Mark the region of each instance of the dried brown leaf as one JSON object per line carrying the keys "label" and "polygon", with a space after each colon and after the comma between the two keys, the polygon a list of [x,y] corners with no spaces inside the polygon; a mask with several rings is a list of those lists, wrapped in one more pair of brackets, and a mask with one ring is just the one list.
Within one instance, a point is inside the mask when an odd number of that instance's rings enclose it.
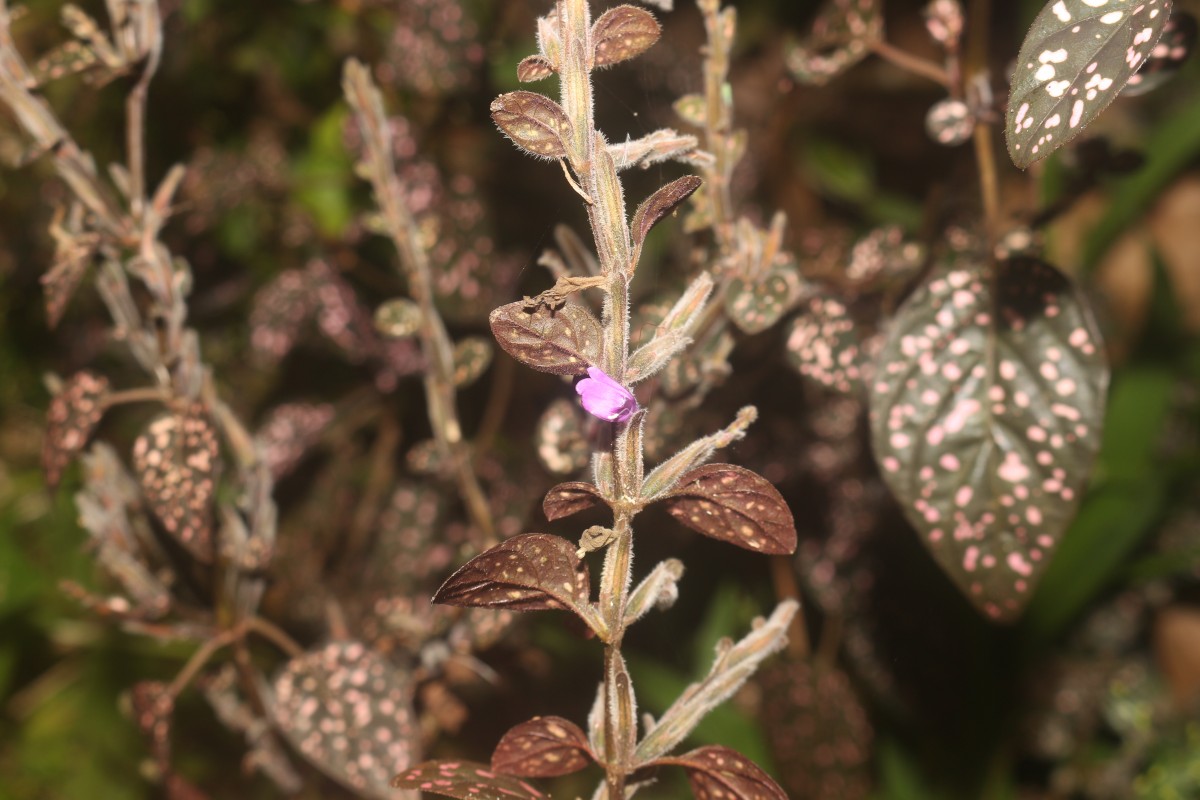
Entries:
{"label": "dried brown leaf", "polygon": [[590,592],[590,581],[587,566],[579,560],[574,544],[560,537],[531,532],[511,538],[472,559],[456,571],[439,589],[432,602],[465,607],[497,607],[520,611],[554,609],[571,610],[583,616]]}
{"label": "dried brown leaf", "polygon": [[583,307],[570,305],[554,310],[542,305],[531,309],[520,301],[496,308],[490,316],[491,328],[501,348],[518,361],[534,369],[555,374],[583,375],[590,365],[600,363],[603,330],[598,320]]}
{"label": "dried brown leaf", "polygon": [[569,140],[570,122],[564,110],[556,103],[543,95],[526,91],[517,91],[500,95],[491,104],[492,117],[497,126],[521,148],[536,156],[554,159],[566,157],[565,142]]}
{"label": "dried brown leaf", "polygon": [[782,496],[766,479],[749,470],[730,464],[710,464],[696,469],[684,475],[678,486],[666,500],[667,511],[680,522],[705,535],[752,551],[770,554],[789,554],[795,551],[797,537],[792,514]]}
{"label": "dried brown leaf", "polygon": [[429,761],[405,771],[393,779],[392,786],[399,789],[418,790],[464,800],[546,800],[549,796],[519,778],[496,774],[486,765],[464,761]]}
{"label": "dried brown leaf", "polygon": [[664,217],[670,213],[700,187],[702,180],[696,176],[684,176],[660,188],[639,206],[633,218],[632,227],[634,246],[640,246],[652,228]]}
{"label": "dried brown leaf", "polygon": [[501,738],[492,755],[491,766],[496,772],[523,777],[554,777],[569,774],[585,768],[594,758],[585,732],[572,722],[558,716],[534,717],[512,728]]}
{"label": "dried brown leaf", "polygon": [[621,5],[610,9],[600,16],[593,25],[592,36],[594,47],[593,68],[600,68],[638,57],[656,43],[661,34],[661,27],[652,14],[645,10],[631,5]]}
{"label": "dried brown leaf", "polygon": [[676,757],[659,758],[651,764],[656,765],[675,765],[685,768],[695,797],[699,800],[787,800],[787,796],[769,775],[747,758],[736,751],[723,746],[706,746]]}
{"label": "dried brown leaf", "polygon": [[543,501],[543,510],[548,520],[552,521],[570,516],[601,504],[605,502],[597,487],[589,483],[583,482],[569,482],[559,484],[551,489],[546,495]]}

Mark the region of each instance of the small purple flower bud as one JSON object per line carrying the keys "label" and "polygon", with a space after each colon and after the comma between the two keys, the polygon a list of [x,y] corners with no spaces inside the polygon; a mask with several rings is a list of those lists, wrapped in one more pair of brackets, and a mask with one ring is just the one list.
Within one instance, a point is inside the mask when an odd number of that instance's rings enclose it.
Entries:
{"label": "small purple flower bud", "polygon": [[580,395],[583,407],[591,414],[601,419],[612,422],[625,422],[638,410],[638,404],[633,394],[623,386],[614,380],[599,368],[589,367],[587,371],[589,377],[576,383],[576,391]]}

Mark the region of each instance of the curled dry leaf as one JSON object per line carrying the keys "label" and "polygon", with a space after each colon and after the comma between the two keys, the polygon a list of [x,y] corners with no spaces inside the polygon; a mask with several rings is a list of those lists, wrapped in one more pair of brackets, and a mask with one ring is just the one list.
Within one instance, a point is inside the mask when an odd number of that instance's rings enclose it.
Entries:
{"label": "curled dry leaf", "polygon": [[548,520],[554,521],[606,503],[598,488],[592,484],[584,482],[570,482],[557,485],[548,492],[543,501],[543,510]]}
{"label": "curled dry leaf", "polygon": [[555,777],[579,771],[595,760],[585,733],[574,723],[557,716],[539,716],[513,727],[501,738],[492,755],[491,767],[496,772],[523,777]]}
{"label": "curled dry leaf", "polygon": [[663,186],[656,191],[639,206],[632,220],[632,233],[635,246],[640,246],[652,228],[700,187],[703,182],[698,176],[684,176]]}
{"label": "curled dry leaf", "polygon": [[683,767],[686,771],[696,800],[787,800],[787,796],[775,781],[759,767],[740,753],[724,746],[706,746],[679,756],[660,758],[646,766],[671,765]]}
{"label": "curled dry leaf", "polygon": [[757,552],[768,554],[791,554],[796,548],[797,536],[791,511],[777,489],[764,478],[745,468],[727,464],[710,464],[686,473],[666,500],[667,511],[681,523],[707,536]]}
{"label": "curled dry leaf", "polygon": [[1015,165],[1023,169],[1053,152],[1074,138],[1113,101],[1151,53],[1162,34],[1172,7],[1172,0],[1050,0],[1035,19],[1018,54],[1007,107],[1006,130],[1009,153]]}
{"label": "curled dry leaf", "polygon": [[621,5],[610,9],[600,16],[593,25],[592,38],[594,44],[593,67],[600,68],[635,58],[643,53],[656,43],[661,34],[661,27],[649,11],[630,5]]}
{"label": "curled dry leaf", "polygon": [[202,404],[196,403],[181,413],[159,416],[136,441],[133,450],[134,467],[142,489],[154,514],[168,533],[182,544],[195,557],[208,563],[213,558],[212,502],[220,469],[217,436]]}
{"label": "curled dry leaf", "polygon": [[526,91],[517,91],[498,96],[491,104],[491,113],[493,121],[517,146],[535,156],[556,159],[566,156],[565,142],[570,140],[570,122],[564,110],[556,103],[543,95]]}
{"label": "curled dry leaf", "polygon": [[486,765],[465,761],[429,761],[402,772],[393,779],[392,786],[399,789],[419,790],[461,800],[547,800],[549,796],[519,778],[498,774]]}
{"label": "curled dry leaf", "polygon": [[603,337],[603,330],[598,320],[582,306],[568,305],[554,310],[542,304],[531,309],[520,301],[496,308],[490,316],[491,329],[500,347],[518,361],[534,369],[554,374],[583,375],[591,364],[600,363]]}
{"label": "curled dry leaf", "polygon": [[994,619],[1013,620],[1022,610],[1074,514],[1099,445],[1108,379],[1106,359],[1090,312],[1066,277],[1049,266],[1028,258],[1004,263],[999,274],[970,256],[944,266],[900,308],[881,352],[871,394],[872,440],[885,480],[940,565],[979,609]]}
{"label": "curled dry leaf", "polygon": [[71,461],[85,446],[93,430],[103,415],[103,398],[110,386],[106,377],[81,370],[72,376],[52,399],[47,412],[47,424],[42,451],[42,465],[47,485],[53,490],[57,486],[64,470]]}
{"label": "curled dry leaf", "polygon": [[525,58],[517,65],[517,74],[518,80],[524,83],[539,81],[549,77],[557,71],[549,59],[542,55],[535,54]]}
{"label": "curled dry leaf", "polygon": [[575,612],[586,620],[590,583],[587,566],[579,560],[574,544],[560,537],[537,533],[517,535],[473,558],[455,572],[439,589],[433,598],[433,602],[459,606],[505,608],[521,611],[552,609],[565,609]]}
{"label": "curled dry leaf", "polygon": [[390,777],[413,761],[419,745],[415,715],[411,707],[412,685],[408,675],[359,642],[334,642],[289,661],[273,682],[271,710],[276,726],[286,735],[298,752],[322,771],[363,796],[382,799],[396,797],[389,787]]}

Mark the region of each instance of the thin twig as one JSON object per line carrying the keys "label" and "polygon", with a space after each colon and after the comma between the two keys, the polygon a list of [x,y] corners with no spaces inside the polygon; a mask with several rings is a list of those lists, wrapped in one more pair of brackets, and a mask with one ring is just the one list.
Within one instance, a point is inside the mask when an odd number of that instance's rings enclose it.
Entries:
{"label": "thin twig", "polygon": [[920,57],[894,46],[883,40],[877,40],[870,43],[870,48],[872,52],[896,66],[908,72],[926,78],[939,84],[948,90],[952,89],[954,83],[950,71],[934,62]]}

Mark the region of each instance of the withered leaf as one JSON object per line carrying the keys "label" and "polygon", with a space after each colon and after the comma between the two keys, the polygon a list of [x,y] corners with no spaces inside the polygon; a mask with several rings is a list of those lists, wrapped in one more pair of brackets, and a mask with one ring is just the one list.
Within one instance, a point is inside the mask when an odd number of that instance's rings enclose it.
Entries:
{"label": "withered leaf", "polygon": [[583,375],[590,365],[600,363],[603,334],[601,323],[582,306],[567,305],[555,310],[542,305],[529,309],[521,301],[496,308],[490,315],[490,325],[500,347],[517,360],[533,369],[554,374]]}
{"label": "withered leaf", "polygon": [[103,398],[110,386],[106,377],[81,370],[72,376],[52,399],[47,412],[47,425],[42,452],[42,463],[47,485],[53,490],[57,486],[64,470],[74,457],[86,444],[93,430],[103,415]]}
{"label": "withered leaf", "polygon": [[135,442],[133,453],[134,466],[139,482],[153,512],[168,533],[175,538],[197,558],[208,563],[213,558],[212,503],[219,471],[219,449],[215,432],[202,405],[197,402],[182,413],[159,416]]}
{"label": "withered leaf", "polygon": [[586,734],[574,723],[557,716],[537,717],[513,727],[501,738],[492,755],[491,766],[496,772],[523,777],[554,777],[569,774],[585,768],[594,758]]}
{"label": "withered leaf", "polygon": [[793,553],[798,542],[792,514],[780,493],[764,478],[750,470],[730,464],[709,464],[686,473],[666,501],[668,513],[687,526],[707,536],[757,552],[776,555]]}
{"label": "withered leaf", "polygon": [[635,246],[640,246],[652,228],[664,217],[672,211],[700,187],[703,182],[698,176],[685,176],[663,186],[655,192],[640,205],[634,215],[632,225],[632,233]]}
{"label": "withered leaf", "polygon": [[590,591],[590,581],[587,566],[577,557],[575,544],[560,537],[537,533],[516,535],[467,562],[444,583],[433,597],[433,602],[457,606],[498,607],[521,611],[552,609],[567,609],[583,615]]}
{"label": "withered leaf", "polygon": [[589,483],[583,482],[570,482],[558,484],[547,493],[543,501],[543,510],[548,520],[552,521],[570,516],[601,504],[605,502],[597,487]]}
{"label": "withered leaf", "polygon": [[650,765],[673,765],[685,768],[696,800],[787,800],[787,796],[774,780],[758,766],[738,752],[723,746],[705,746],[679,756],[655,759]]}
{"label": "withered leaf", "polygon": [[556,69],[549,59],[542,55],[535,54],[525,58],[517,65],[517,76],[519,81],[527,83],[542,80],[555,73]]}
{"label": "withered leaf", "polygon": [[640,8],[629,5],[621,5],[610,9],[600,16],[593,25],[592,36],[594,44],[593,68],[599,68],[638,57],[656,43],[661,34],[661,27],[652,14]]}
{"label": "withered leaf", "polygon": [[490,109],[494,123],[521,148],[536,156],[554,159],[565,157],[566,153],[564,141],[569,140],[570,122],[564,110],[556,103],[543,95],[526,91],[517,91],[501,95],[492,102]]}
{"label": "withered leaf", "polygon": [[271,710],[276,725],[308,761],[361,796],[381,799],[395,797],[389,786],[391,776],[414,760],[419,740],[412,704],[412,685],[410,676],[361,643],[353,641],[334,642],[290,660],[273,682]]}
{"label": "withered leaf", "polygon": [[465,761],[429,761],[407,770],[393,778],[392,786],[399,789],[419,790],[462,800],[546,800],[549,796],[519,778],[497,774],[486,765]]}

